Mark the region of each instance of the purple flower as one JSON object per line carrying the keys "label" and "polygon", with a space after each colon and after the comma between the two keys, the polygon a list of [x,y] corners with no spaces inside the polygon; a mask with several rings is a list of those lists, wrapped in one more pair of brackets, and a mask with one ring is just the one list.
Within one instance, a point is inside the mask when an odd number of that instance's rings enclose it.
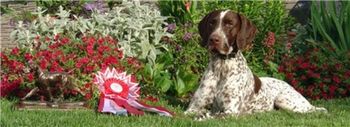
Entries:
{"label": "purple flower", "polygon": [[184,37],[183,35],[183,40],[185,41],[189,41],[192,37],[192,33],[187,33],[189,32],[185,33]]}
{"label": "purple flower", "polygon": [[167,32],[172,33],[174,32],[176,28],[176,24],[174,23],[170,23],[172,24],[168,24],[167,27]]}
{"label": "purple flower", "polygon": [[86,9],[84,10],[91,11],[93,10],[96,9],[96,5],[93,3],[85,3],[84,8]]}
{"label": "purple flower", "polygon": [[103,5],[103,1],[101,0],[96,0],[98,1],[87,3],[85,3],[84,6],[85,10],[89,11],[96,10],[100,10],[102,13],[104,11],[103,8],[104,10]]}

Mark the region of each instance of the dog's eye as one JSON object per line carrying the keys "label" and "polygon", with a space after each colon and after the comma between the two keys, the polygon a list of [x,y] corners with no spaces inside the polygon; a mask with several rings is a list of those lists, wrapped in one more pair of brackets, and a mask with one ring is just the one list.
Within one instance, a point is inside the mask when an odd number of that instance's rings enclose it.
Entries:
{"label": "dog's eye", "polygon": [[213,20],[209,22],[209,26],[214,26],[214,25],[216,21],[214,20]]}

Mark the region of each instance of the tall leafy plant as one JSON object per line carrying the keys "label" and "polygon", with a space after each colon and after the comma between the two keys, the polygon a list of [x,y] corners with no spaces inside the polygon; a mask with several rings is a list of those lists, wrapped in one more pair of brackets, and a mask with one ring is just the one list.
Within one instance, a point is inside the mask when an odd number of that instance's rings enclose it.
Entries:
{"label": "tall leafy plant", "polygon": [[313,37],[317,40],[329,42],[331,46],[335,49],[335,53],[336,55],[340,55],[344,53],[349,52],[350,48],[350,2],[348,1],[321,1],[317,2],[315,0],[312,4],[311,9],[311,21]]}
{"label": "tall leafy plant", "polygon": [[196,13],[197,5],[198,1],[179,0],[159,0],[158,3],[160,7],[160,11],[162,12],[162,15],[168,16],[172,16],[167,21],[179,23],[183,24],[187,22],[191,22],[197,18],[193,15],[198,13]]}

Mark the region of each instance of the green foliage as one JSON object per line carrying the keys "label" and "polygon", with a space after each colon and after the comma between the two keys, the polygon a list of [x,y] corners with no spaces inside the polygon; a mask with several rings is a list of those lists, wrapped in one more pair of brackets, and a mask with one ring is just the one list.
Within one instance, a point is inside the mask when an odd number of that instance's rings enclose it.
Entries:
{"label": "green foliage", "polygon": [[[187,96],[189,92],[193,92],[197,88],[200,77],[208,62],[208,58],[206,49],[202,48],[198,43],[199,39],[199,34],[192,34],[196,29],[189,24],[176,28],[175,33],[175,38],[164,41],[164,45],[167,45],[169,50],[159,55],[156,61],[156,64],[152,66],[150,65],[146,65],[141,75],[145,77],[145,84],[148,90],[146,91],[154,91],[148,93],[160,93],[158,94],[166,93],[169,95],[175,95],[178,97],[183,97]],[[193,35],[192,37],[184,39],[185,35]],[[152,90],[153,86],[157,88],[161,91],[158,91],[155,89]]]}
{"label": "green foliage", "polygon": [[335,50],[335,54],[337,55],[341,55],[347,52],[349,52],[350,48],[350,36],[349,38],[350,32],[350,2],[348,1],[322,1],[318,2],[313,2],[311,8],[311,22],[313,35],[314,39],[322,41],[326,41],[330,43],[331,45]]}
{"label": "green foliage", "polygon": [[[140,59],[146,60],[152,64],[155,63],[156,56],[167,48],[159,43],[162,36],[172,36],[166,33],[166,29],[162,27],[165,23],[166,17],[161,16],[159,11],[152,9],[148,6],[142,5],[138,2],[124,2],[109,13],[102,14],[97,11],[92,12],[91,18],[86,18],[74,15],[72,20],[71,15],[71,11],[62,9],[64,7],[60,7],[58,12],[54,15],[45,15],[46,10],[39,7],[37,13],[38,18],[27,27],[20,22],[15,30],[11,33],[11,37],[18,42],[20,46],[26,46],[31,47],[34,42],[34,38],[38,35],[49,36],[53,36],[59,33],[62,33],[72,38],[87,34],[96,35],[94,34],[110,35],[119,39],[120,45],[126,56],[137,57]],[[42,49],[48,46],[42,45]]]}

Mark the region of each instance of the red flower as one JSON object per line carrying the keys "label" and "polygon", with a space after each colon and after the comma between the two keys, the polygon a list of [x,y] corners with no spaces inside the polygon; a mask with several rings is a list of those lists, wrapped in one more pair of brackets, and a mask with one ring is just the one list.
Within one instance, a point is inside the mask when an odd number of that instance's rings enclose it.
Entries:
{"label": "red flower", "polygon": [[98,38],[98,44],[100,44],[100,45],[105,41],[104,38],[100,38],[99,40]]}
{"label": "red flower", "polygon": [[338,63],[336,64],[335,65],[336,70],[340,70],[342,67],[342,65]]}
{"label": "red flower", "polygon": [[62,38],[64,39],[60,39],[62,40],[60,41],[62,45],[66,44],[70,42],[69,38]]}
{"label": "red flower", "polygon": [[37,35],[35,38],[36,42],[37,41],[40,39],[40,35]]}
{"label": "red flower", "polygon": [[278,72],[284,72],[285,70],[284,66],[280,65],[278,68]]}
{"label": "red flower", "polygon": [[30,83],[31,82],[34,80],[34,75],[31,73],[30,72],[27,76],[27,77]]}
{"label": "red flower", "polygon": [[190,1],[186,1],[185,4],[186,11],[190,12],[188,11],[190,11],[191,3]]}
{"label": "red flower", "polygon": [[92,98],[92,94],[90,93],[86,93],[84,97],[85,100],[90,100]]}
{"label": "red flower", "polygon": [[75,90],[71,90],[70,93],[74,95],[77,95],[78,93],[79,92]]}
{"label": "red flower", "polygon": [[296,79],[292,79],[291,82],[292,87],[293,86],[297,86],[298,82]]}
{"label": "red flower", "polygon": [[333,76],[332,80],[337,84],[339,84],[341,82],[339,77],[337,76]]}
{"label": "red flower", "polygon": [[51,66],[50,71],[53,72],[58,72],[59,64],[55,61],[54,60],[51,64]]}
{"label": "red flower", "polygon": [[304,75],[302,75],[300,79],[302,80],[306,80],[308,78]]}
{"label": "red flower", "polygon": [[93,65],[87,65],[85,68],[85,72],[88,73],[92,72],[94,70],[95,66]]}
{"label": "red flower", "polygon": [[275,34],[272,32],[268,32],[267,37],[265,39],[264,44],[265,46],[270,48],[273,47],[274,43],[275,45]]}
{"label": "red flower", "polygon": [[1,60],[8,61],[8,57],[4,54],[1,52],[0,51],[0,56]]}
{"label": "red flower", "polygon": [[104,62],[106,65],[117,64],[118,62],[117,58],[112,56],[108,56],[110,57],[105,58]]}
{"label": "red flower", "polygon": [[59,39],[60,35],[58,34],[57,33],[54,37],[54,40],[57,41]]}
{"label": "red flower", "polygon": [[331,98],[333,98],[335,91],[337,88],[335,85],[331,85],[330,87],[329,85],[329,94]]}
{"label": "red flower", "polygon": [[11,54],[14,55],[18,55],[19,51],[19,48],[16,47],[12,49]]}
{"label": "red flower", "polygon": [[91,83],[86,83],[84,86],[84,88],[88,89],[92,86]]}
{"label": "red flower", "polygon": [[31,61],[33,57],[30,53],[25,53],[25,55],[24,56],[27,61]]}
{"label": "red flower", "polygon": [[350,76],[350,70],[347,70],[345,73],[345,78],[349,78]]}
{"label": "red flower", "polygon": [[97,40],[93,37],[90,37],[88,40],[88,44],[90,45],[94,45],[94,44],[96,41]]}
{"label": "red flower", "polygon": [[307,62],[305,62],[301,64],[300,67],[302,69],[307,69],[309,67],[309,63]]}
{"label": "red flower", "polygon": [[292,79],[293,78],[293,74],[291,73],[287,73],[286,75],[286,79]]}
{"label": "red flower", "polygon": [[45,37],[45,41],[48,42],[50,41],[50,38],[49,37]]}
{"label": "red flower", "polygon": [[320,74],[319,73],[315,73],[311,70],[307,70],[307,75],[308,75],[313,78],[320,78]]}
{"label": "red flower", "polygon": [[118,57],[119,59],[123,58],[124,55],[122,51],[119,51],[118,53]]}
{"label": "red flower", "polygon": [[42,69],[46,69],[47,67],[47,61],[43,59],[40,61],[40,68]]}
{"label": "red flower", "polygon": [[89,56],[93,55],[94,51],[93,49],[93,45],[88,45],[87,48],[87,52]]}

